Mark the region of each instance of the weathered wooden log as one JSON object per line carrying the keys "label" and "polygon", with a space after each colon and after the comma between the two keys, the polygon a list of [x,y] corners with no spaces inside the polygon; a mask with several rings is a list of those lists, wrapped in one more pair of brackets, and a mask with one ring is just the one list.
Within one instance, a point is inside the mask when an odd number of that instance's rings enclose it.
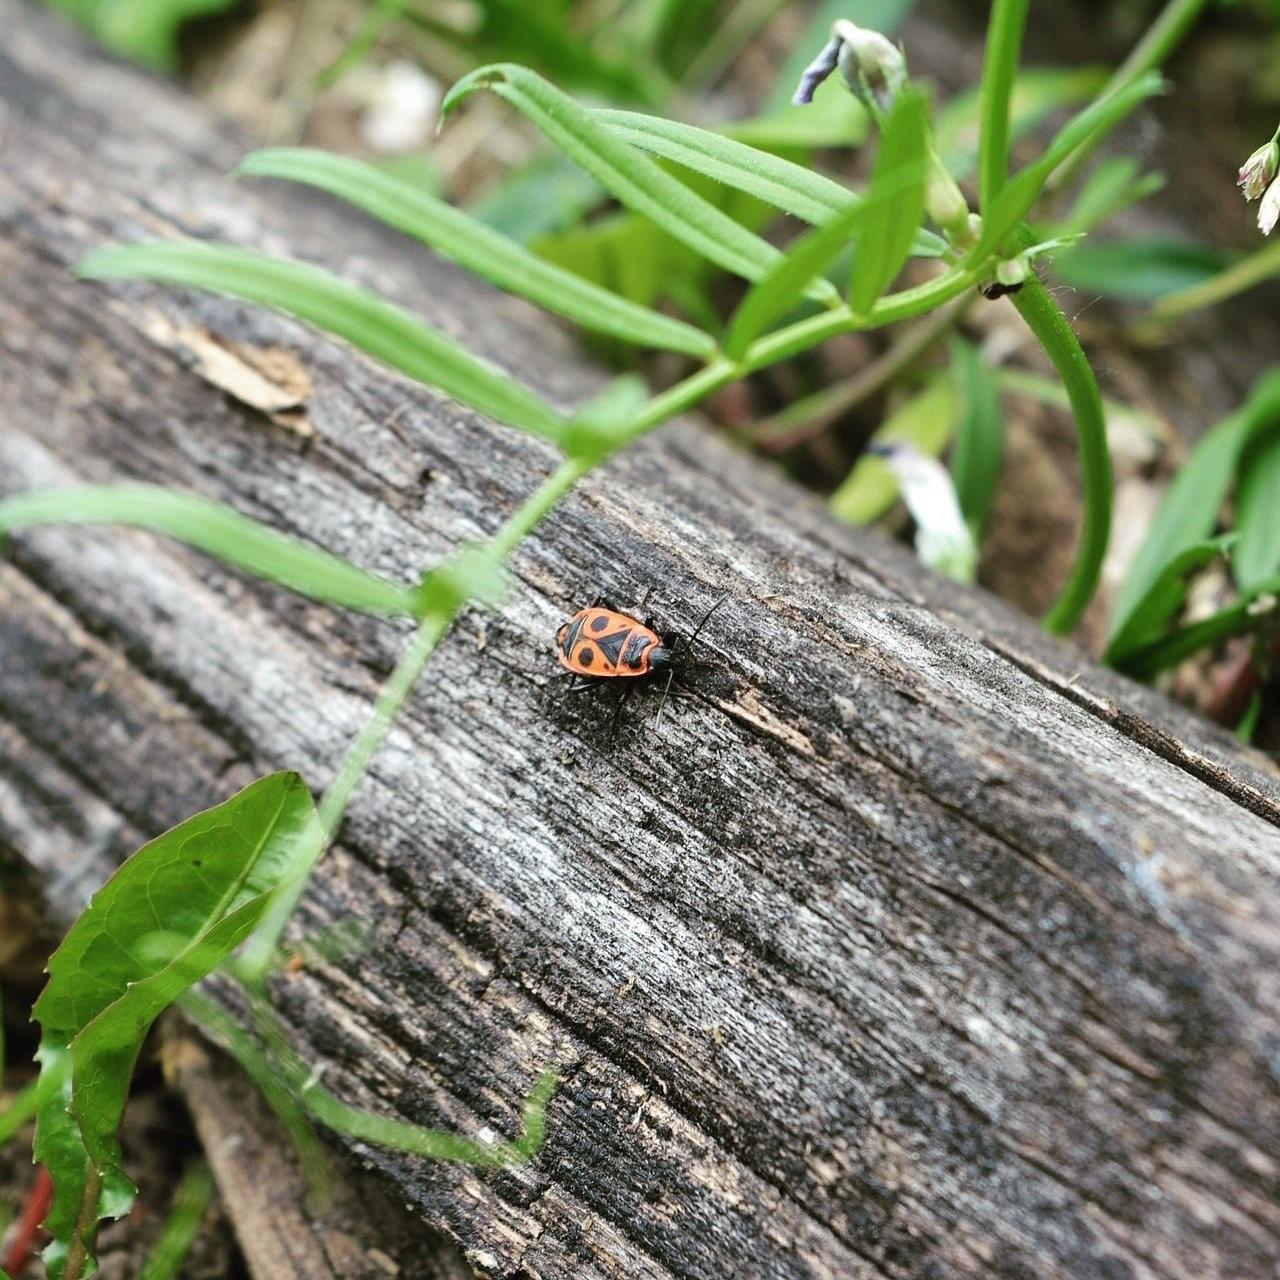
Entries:
{"label": "weathered wooden log", "polygon": [[[381,1193],[457,1243],[477,1272],[508,1277],[1234,1277],[1270,1277],[1280,1265],[1280,790],[1267,763],[1149,693],[1098,669],[988,598],[923,577],[911,558],[876,535],[835,526],[807,495],[691,424],[667,428],[587,482],[515,556],[516,592],[496,615],[468,611],[431,664],[302,906],[301,930],[350,916],[378,926],[372,949],[282,980],[276,994],[298,1047],[350,1102],[425,1124],[514,1132],[520,1098],[547,1063],[563,1070],[544,1153],[523,1171],[475,1172],[347,1143],[350,1162]],[[0,0],[0,221],[0,490],[133,477],[197,490],[382,572],[408,579],[463,541],[493,529],[551,464],[548,453],[294,325],[251,309],[170,290],[78,284],[67,268],[96,243],[183,232],[321,261],[398,299],[560,402],[574,403],[601,383],[547,321],[344,209],[296,190],[229,182],[241,140],[174,90],[106,60],[13,0]],[[323,786],[403,643],[403,627],[311,606],[144,534],[79,528],[15,537],[0,566],[0,856],[26,869],[64,919],[137,843],[269,769],[292,765]],[[629,602],[651,584],[659,618],[680,626],[726,591],[682,699],[656,724],[654,698],[635,697],[615,723],[609,698],[561,698],[548,647],[557,620],[599,590]]]}

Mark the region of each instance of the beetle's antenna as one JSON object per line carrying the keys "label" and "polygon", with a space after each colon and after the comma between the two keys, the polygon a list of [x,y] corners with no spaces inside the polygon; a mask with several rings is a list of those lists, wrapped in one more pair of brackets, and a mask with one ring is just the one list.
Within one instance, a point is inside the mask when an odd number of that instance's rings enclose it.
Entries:
{"label": "beetle's antenna", "polygon": [[726,592],[711,606],[697,625],[692,633],[685,642],[685,654],[691,653],[693,644],[711,617],[730,595]]}
{"label": "beetle's antenna", "polygon": [[671,691],[674,674],[674,666],[669,671],[658,713],[655,719],[655,730],[660,726],[665,706]]}

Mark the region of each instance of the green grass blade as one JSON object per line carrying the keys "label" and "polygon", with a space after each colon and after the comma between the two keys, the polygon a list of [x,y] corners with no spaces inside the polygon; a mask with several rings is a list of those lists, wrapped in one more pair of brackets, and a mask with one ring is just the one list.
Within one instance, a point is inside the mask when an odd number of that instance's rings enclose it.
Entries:
{"label": "green grass blade", "polygon": [[1002,464],[1002,437],[999,395],[993,378],[981,354],[973,344],[957,339],[951,346],[952,368],[960,410],[950,468],[962,514],[976,538],[985,525]]}
{"label": "green grass blade", "polygon": [[629,301],[547,261],[468,214],[371,165],[355,159],[309,148],[272,148],[251,153],[238,168],[240,174],[278,178],[314,186],[342,198],[436,250],[508,292],[520,296],[593,331],[620,337],[635,345],[670,350],[703,357],[715,354],[715,340],[691,325]]}
{"label": "green grass blade", "polygon": [[1061,129],[1041,156],[1020,170],[1002,187],[990,206],[984,209],[981,236],[967,259],[972,265],[1001,247],[1009,235],[1030,210],[1052,173],[1080,147],[1094,143],[1109,132],[1140,103],[1162,91],[1164,82],[1158,74],[1151,73],[1110,95],[1097,100],[1078,114]]}
{"label": "green grass blade", "polygon": [[1272,430],[1262,438],[1255,438],[1244,452],[1238,480],[1236,526],[1239,537],[1233,552],[1233,569],[1237,584],[1242,591],[1248,591],[1280,572],[1280,431]]}
{"label": "green grass blade", "polygon": [[1264,597],[1280,594],[1280,578],[1272,578],[1263,582],[1240,599],[1207,617],[1187,624],[1145,647],[1125,654],[1114,662],[1118,668],[1140,679],[1152,679],[1162,671],[1205,649],[1215,647],[1227,639],[1253,631],[1275,616],[1274,604],[1260,610],[1258,605]]}
{"label": "green grass blade", "polygon": [[[781,256],[777,250],[662,169],[655,161],[622,140],[585,108],[531,70],[511,64],[496,64],[478,69],[460,80],[445,98],[441,110],[442,117],[468,95],[481,88],[489,88],[528,118],[552,144],[584,168],[627,208],[650,219],[663,230],[710,261],[746,279],[757,280]],[[839,296],[825,279],[812,287],[811,295],[833,304]]]}
{"label": "green grass blade", "polygon": [[1181,607],[1186,598],[1187,581],[1190,576],[1224,554],[1235,540],[1233,535],[1192,543],[1170,558],[1155,576],[1142,597],[1129,611],[1126,623],[1111,637],[1105,652],[1106,662],[1123,666],[1127,656],[1149,645],[1160,637],[1168,621]]}
{"label": "green grass blade", "polygon": [[203,1160],[195,1160],[186,1170],[175,1194],[172,1209],[157,1241],[138,1276],[138,1280],[175,1280],[201,1228],[216,1193],[214,1181],[208,1166]]}
{"label": "green grass blade", "polygon": [[224,506],[193,495],[147,485],[77,486],[23,493],[0,502],[0,543],[7,534],[19,528],[61,523],[100,523],[131,526],[167,535],[239,569],[318,600],[366,612],[396,615],[414,615],[418,610],[417,588],[403,587],[357,568],[344,560],[264,526]]}
{"label": "green grass blade", "polygon": [[866,196],[867,213],[855,243],[848,301],[855,315],[865,315],[898,275],[909,255],[914,236],[923,218],[925,197],[924,181],[928,157],[928,115],[926,99],[919,91],[909,87],[899,93],[886,120]]}
{"label": "green grass blade", "polygon": [[845,247],[854,228],[866,219],[870,205],[858,201],[835,214],[824,224],[801,236],[787,252],[748,292],[733,315],[723,343],[725,354],[735,360],[740,359],[753,341],[777,319],[792,309],[801,298],[808,283],[827,268]]}
{"label": "green grass blade", "polygon": [[79,275],[93,279],[134,278],[177,284],[256,302],[295,317],[346,340],[358,349],[498,421],[557,442],[563,433],[564,419],[550,405],[503,373],[477,359],[403,309],[319,269],[238,249],[190,241],[109,246],[92,252],[78,266]]}
{"label": "green grass blade", "polygon": [[[1252,435],[1280,424],[1280,370],[1260,377],[1243,406],[1202,437],[1171,482],[1142,545],[1129,566],[1116,598],[1111,630],[1112,640],[1131,625],[1132,616],[1168,563],[1187,548],[1207,540],[1215,526],[1242,454]],[[1174,614],[1182,601],[1176,600],[1158,617],[1147,616],[1150,623],[1162,623]]]}
{"label": "green grass blade", "polygon": [[980,95],[980,128],[978,158],[980,212],[985,216],[992,208],[1007,180],[1011,132],[1011,100],[1018,69],[1029,0],[995,0],[989,20]]}

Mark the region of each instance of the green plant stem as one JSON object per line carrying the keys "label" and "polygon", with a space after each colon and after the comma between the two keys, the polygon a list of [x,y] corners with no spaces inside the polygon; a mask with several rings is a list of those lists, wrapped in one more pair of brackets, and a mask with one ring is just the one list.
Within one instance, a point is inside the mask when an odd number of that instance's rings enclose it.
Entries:
{"label": "green plant stem", "polygon": [[780,451],[794,447],[822,431],[835,420],[877,392],[933,346],[956,324],[973,301],[973,295],[966,293],[928,314],[882,355],[849,379],[807,396],[774,414],[751,425],[743,434],[750,441],[771,451]]}
{"label": "green plant stem", "polygon": [[138,1280],[174,1280],[178,1273],[202,1225],[215,1193],[215,1187],[209,1168],[201,1159],[187,1167],[176,1193],[172,1210],[157,1242],[139,1275]]}
{"label": "green plant stem", "polygon": [[[1206,8],[1209,0],[1169,0],[1165,6],[1105,85],[1099,96],[1106,97],[1129,85],[1147,72],[1161,68]],[[1082,146],[1050,179],[1045,188],[1051,192],[1065,187],[1092,153],[1100,138]]]}
{"label": "green plant stem", "polygon": [[1113,477],[1106,437],[1104,412],[1101,396],[1089,362],[1064,314],[1034,275],[1011,297],[1020,313],[1045,350],[1064,382],[1077,427],[1083,497],[1083,520],[1077,557],[1067,584],[1043,621],[1047,630],[1064,635],[1076,626],[1097,588],[1110,535]]}
{"label": "green plant stem", "polygon": [[[378,697],[372,714],[347,752],[337,774],[321,798],[317,830],[298,854],[295,876],[244,950],[238,970],[247,984],[261,984],[269,972],[276,947],[289,918],[305,888],[312,870],[331,844],[353,794],[411,692],[423,668],[464,603],[460,600],[452,609],[435,611],[420,622],[408,645]],[[585,473],[586,463],[565,459],[510,518],[487,545],[490,553],[500,564]]]}
{"label": "green plant stem", "polygon": [[1203,283],[1169,294],[1156,305],[1138,328],[1141,336],[1157,336],[1160,327],[1191,312],[1217,304],[1260,283],[1264,280],[1280,273],[1280,240],[1249,254]]}
{"label": "green plant stem", "polygon": [[1007,181],[1011,134],[1010,107],[1013,87],[1017,72],[1029,0],[995,0],[989,21],[981,87],[980,135],[978,156],[980,209],[984,216],[988,214],[998,194]]}
{"label": "green plant stem", "polygon": [[8,1141],[34,1117],[45,1096],[45,1092],[39,1091],[40,1078],[38,1077],[20,1091],[0,1114],[0,1146]]}

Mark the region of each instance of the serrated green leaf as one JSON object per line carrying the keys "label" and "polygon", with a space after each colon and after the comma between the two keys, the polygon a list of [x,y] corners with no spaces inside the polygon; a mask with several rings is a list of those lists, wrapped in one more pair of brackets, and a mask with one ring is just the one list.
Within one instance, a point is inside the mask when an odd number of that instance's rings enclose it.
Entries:
{"label": "serrated green leaf", "polygon": [[256,302],[301,319],[343,339],[368,354],[495,420],[556,442],[562,434],[565,419],[547,403],[502,372],[477,359],[403,309],[320,269],[234,248],[189,241],[106,247],[92,252],[79,265],[77,274],[90,279],[146,279],[191,287]]}
{"label": "serrated green leaf", "polygon": [[909,86],[898,94],[887,117],[865,198],[868,209],[855,243],[848,301],[855,315],[865,315],[902,270],[923,217],[925,197],[924,183],[928,156],[928,113],[926,99],[919,91]]}
{"label": "serrated green leaf", "polygon": [[[649,157],[623,141],[582,106],[531,70],[511,64],[497,64],[475,70],[452,87],[441,107],[442,118],[470,93],[484,87],[492,90],[529,119],[550,142],[583,167],[629,210],[647,217],[667,233],[716,264],[748,280],[756,280],[780,257],[779,251],[688,188]],[[834,303],[839,296],[826,280],[812,286],[811,293],[817,300]]]}
{"label": "serrated green leaf", "polygon": [[733,315],[723,343],[725,354],[732,359],[740,359],[752,342],[800,300],[809,281],[826,269],[847,245],[851,232],[866,219],[871,205],[858,201],[833,215],[829,221],[799,238],[781,259],[750,289]]}
{"label": "serrated green leaf", "polygon": [[[1135,610],[1139,607],[1166,566],[1189,547],[1207,541],[1214,528],[1243,450],[1255,433],[1280,425],[1280,372],[1272,372],[1257,380],[1244,406],[1201,437],[1170,484],[1140,549],[1130,564],[1117,595],[1110,634],[1111,640],[1131,627]],[[1175,614],[1182,601],[1163,599],[1158,614],[1147,606],[1144,624],[1152,629]]]}
{"label": "serrated green leaf", "polygon": [[427,245],[508,292],[527,299],[590,330],[622,338],[633,344],[706,357],[716,352],[715,340],[691,325],[636,304],[546,261],[464,212],[365,163],[352,158],[308,148],[272,148],[249,154],[238,168],[240,174],[279,178],[311,185],[338,196]]}
{"label": "serrated green leaf", "polygon": [[981,234],[968,259],[971,264],[977,263],[1002,246],[1009,235],[1028,213],[1052,173],[1080,147],[1092,144],[1109,132],[1139,104],[1163,90],[1164,80],[1154,71],[1092,103],[1063,127],[1040,157],[1020,170],[1000,188],[989,209],[984,209]]}
{"label": "serrated green leaf", "polygon": [[318,600],[371,613],[412,615],[418,612],[417,592],[366,572],[342,559],[264,526],[224,506],[196,496],[148,485],[70,487],[28,492],[0,501],[0,543],[14,529],[61,523],[101,523],[123,525],[163,533],[239,569]]}
{"label": "serrated green leaf", "polygon": [[99,891],[48,962],[49,980],[32,1013],[42,1026],[41,1065],[61,1086],[42,1107],[37,1121],[37,1157],[49,1166],[56,1192],[49,1223],[55,1239],[45,1260],[55,1280],[69,1260],[90,1247],[98,1218],[119,1216],[133,1199],[116,1136],[138,1051],[156,1016],[216,967],[254,930],[280,891],[290,884],[321,832],[310,795],[297,773],[279,773],[260,780],[224,803],[194,817],[142,847]]}
{"label": "serrated green leaf", "polygon": [[957,339],[951,346],[951,368],[956,387],[959,412],[954,445],[951,457],[951,472],[961,510],[967,523],[977,538],[985,525],[1001,467],[1002,443],[999,395],[993,378],[981,354],[973,344]]}
{"label": "serrated green leaf", "polygon": [[[906,442],[927,455],[936,457],[944,448],[953,431],[956,409],[955,391],[950,379],[939,376],[895,411],[872,436],[872,443],[883,444]],[[829,505],[836,517],[851,524],[869,524],[889,510],[899,495],[899,482],[884,458],[865,453],[856,462],[846,478],[832,496]]]}
{"label": "serrated green leaf", "polygon": [[1233,550],[1233,569],[1237,584],[1244,591],[1251,591],[1260,583],[1275,576],[1280,570],[1280,431],[1272,430],[1255,436],[1245,449],[1242,457],[1237,488],[1236,530],[1240,537]]}

